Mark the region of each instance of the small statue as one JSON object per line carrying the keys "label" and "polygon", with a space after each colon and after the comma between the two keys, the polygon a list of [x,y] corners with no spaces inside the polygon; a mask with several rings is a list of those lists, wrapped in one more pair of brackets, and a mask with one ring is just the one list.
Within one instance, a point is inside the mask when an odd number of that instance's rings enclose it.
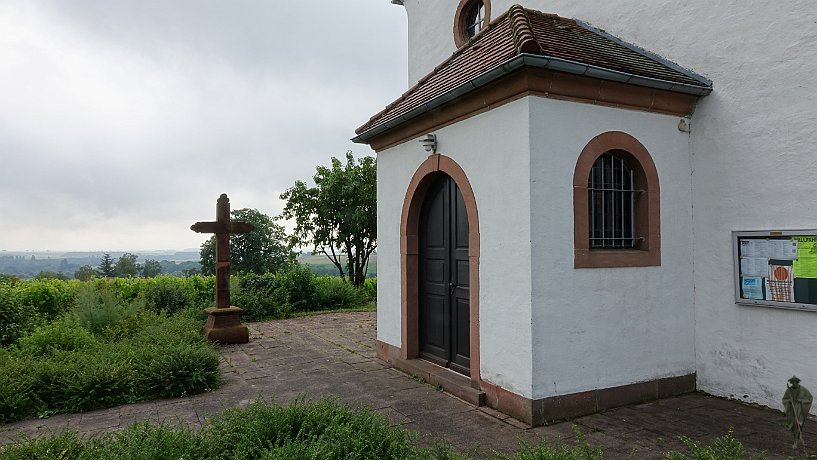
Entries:
{"label": "small statue", "polygon": [[811,393],[804,387],[800,386],[800,379],[794,375],[788,380],[787,389],[784,394],[783,399],[784,412],[786,416],[786,425],[792,432],[794,436],[794,440],[793,448],[797,448],[798,442],[805,448],[802,431],[805,420],[809,414],[813,399]]}

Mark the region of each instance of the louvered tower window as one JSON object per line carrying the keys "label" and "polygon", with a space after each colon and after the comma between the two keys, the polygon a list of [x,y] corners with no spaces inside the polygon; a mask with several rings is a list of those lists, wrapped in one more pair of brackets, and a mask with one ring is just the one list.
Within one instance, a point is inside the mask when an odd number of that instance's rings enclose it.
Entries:
{"label": "louvered tower window", "polygon": [[635,181],[633,169],[627,165],[625,159],[614,151],[610,151],[603,154],[596,160],[591,170],[588,183],[589,203],[589,237],[591,249],[607,248],[618,249],[625,249],[636,248],[640,239],[635,233],[636,225],[635,204],[640,191],[635,189]]}

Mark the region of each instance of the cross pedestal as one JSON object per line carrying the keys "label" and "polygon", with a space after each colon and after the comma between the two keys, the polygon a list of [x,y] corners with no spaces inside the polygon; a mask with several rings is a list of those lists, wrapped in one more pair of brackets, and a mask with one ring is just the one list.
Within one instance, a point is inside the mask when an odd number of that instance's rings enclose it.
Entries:
{"label": "cross pedestal", "polygon": [[229,240],[230,234],[248,233],[254,230],[254,225],[245,222],[231,221],[229,200],[226,194],[221,194],[217,202],[216,211],[216,222],[197,222],[189,228],[198,233],[214,233],[216,240],[215,275],[216,279],[216,306],[206,309],[208,319],[203,331],[206,337],[211,340],[223,344],[240,344],[249,342],[249,332],[247,327],[240,322],[241,309],[230,305],[230,261]]}

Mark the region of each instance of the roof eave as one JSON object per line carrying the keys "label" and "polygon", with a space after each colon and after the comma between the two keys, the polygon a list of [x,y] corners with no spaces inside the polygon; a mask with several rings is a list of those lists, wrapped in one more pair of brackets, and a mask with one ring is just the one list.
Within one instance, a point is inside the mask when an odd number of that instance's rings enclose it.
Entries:
{"label": "roof eave", "polygon": [[501,64],[465,82],[393,119],[362,132],[350,140],[356,143],[365,143],[374,137],[474,90],[490,83],[524,66],[550,70],[600,79],[687,94],[701,97],[712,93],[712,85],[700,86],[646,77],[550,56],[523,53],[513,57]]}

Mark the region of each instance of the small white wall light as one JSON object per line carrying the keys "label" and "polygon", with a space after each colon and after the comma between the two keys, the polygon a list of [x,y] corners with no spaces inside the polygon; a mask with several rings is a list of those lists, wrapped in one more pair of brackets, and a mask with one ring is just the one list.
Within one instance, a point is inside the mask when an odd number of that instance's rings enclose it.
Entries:
{"label": "small white wall light", "polygon": [[689,123],[684,119],[683,118],[679,120],[678,126],[678,130],[685,133],[690,133],[691,131],[691,127]]}
{"label": "small white wall light", "polygon": [[420,142],[426,151],[432,153],[436,153],[437,146],[436,135],[430,133],[420,140]]}

